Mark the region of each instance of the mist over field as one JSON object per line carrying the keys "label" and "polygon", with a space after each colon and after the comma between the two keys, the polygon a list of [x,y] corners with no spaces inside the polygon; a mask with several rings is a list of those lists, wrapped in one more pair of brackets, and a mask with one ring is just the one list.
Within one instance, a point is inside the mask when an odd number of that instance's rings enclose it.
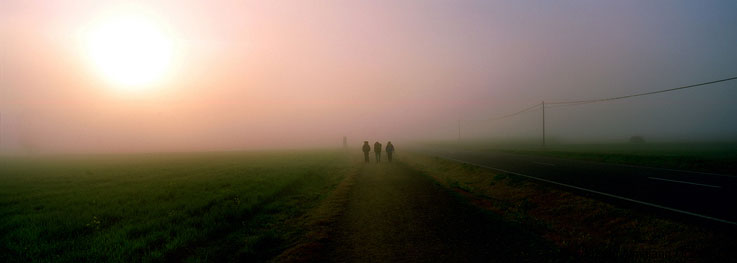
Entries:
{"label": "mist over field", "polygon": [[0,262],[732,262],[737,256],[737,74],[737,0],[619,0],[613,1],[567,0],[313,0],[262,1],[250,0],[0,0]]}
{"label": "mist over field", "polygon": [[[121,89],[96,72],[84,47],[85,35],[102,14],[128,3],[108,1],[9,1],[0,2],[0,153],[125,152],[229,150],[280,148],[338,147],[344,135],[352,148],[364,141],[393,141],[399,146],[411,140],[456,140],[461,120],[461,139],[539,139],[542,119],[540,109],[498,121],[484,121],[546,101],[550,102],[617,97],[734,77],[737,72],[737,1],[297,1],[290,3],[255,1],[156,1],[146,2],[145,11],[154,15],[173,45],[170,65],[159,80],[136,90]],[[609,102],[546,109],[546,132],[550,142],[569,143],[596,142],[626,142],[631,136],[640,135],[647,141],[737,141],[737,82],[731,81],[702,87]]]}

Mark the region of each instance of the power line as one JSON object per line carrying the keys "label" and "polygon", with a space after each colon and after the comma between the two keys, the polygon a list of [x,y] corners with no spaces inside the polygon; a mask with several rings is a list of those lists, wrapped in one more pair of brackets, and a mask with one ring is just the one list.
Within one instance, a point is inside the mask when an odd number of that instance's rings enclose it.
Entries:
{"label": "power line", "polygon": [[510,114],[484,119],[465,119],[462,121],[494,121],[512,117],[515,116],[531,111],[535,110],[539,107],[542,106],[542,102],[534,105],[519,111]]}
{"label": "power line", "polygon": [[552,108],[566,107],[577,106],[589,104],[596,103],[594,102],[580,102],[582,103],[578,103],[562,104],[558,104],[551,106],[546,106],[548,105],[544,106],[549,109]]}
{"label": "power line", "polygon": [[[594,103],[608,101],[623,99],[654,94],[668,92],[678,90],[691,88],[713,84],[737,79],[737,76],[728,78],[712,81],[695,84],[691,85],[668,89],[656,91],[635,94],[623,96],[597,99],[585,100],[569,101],[549,102],[545,102],[547,108],[552,108],[573,106],[577,106]],[[514,113],[486,119],[466,120],[464,121],[492,121],[499,120],[515,116],[534,110],[538,107],[542,106],[542,102],[534,105]],[[549,105],[555,105],[553,106],[547,106]]]}
{"label": "power line", "polygon": [[505,115],[489,119],[489,121],[492,121],[499,120],[515,116],[531,111],[532,111],[539,107],[543,105],[542,103],[539,103],[534,105],[517,112],[510,114]]}
{"label": "power line", "polygon": [[616,100],[648,95],[673,91],[678,90],[691,88],[713,84],[737,79],[737,77],[732,77],[723,79],[696,84],[674,88],[656,91],[636,94],[624,96],[607,98],[586,100],[571,101],[551,102],[547,102],[546,104],[558,105],[565,104],[576,104],[571,106],[600,102]]}
{"label": "power line", "polygon": [[535,110],[538,108],[542,108],[540,107],[545,105],[543,103],[539,103],[534,105],[514,113],[509,114],[492,118],[472,120],[466,119],[465,120],[461,119],[458,120],[458,140],[460,143],[461,139],[461,122],[464,121],[495,121],[515,116],[531,111]]}
{"label": "power line", "polygon": [[[733,77],[717,80],[695,84],[674,88],[655,91],[635,94],[623,96],[588,100],[567,101],[551,102],[542,102],[513,113],[492,118],[473,120],[464,120],[467,121],[494,121],[512,117],[541,108],[543,111],[543,146],[545,142],[544,128],[545,108],[552,108],[573,106],[577,106],[594,103],[616,100],[649,95],[673,91],[703,86],[737,79],[737,76]],[[461,128],[461,123],[462,119],[458,119],[458,138],[460,142]],[[552,105],[554,106],[547,106]]]}

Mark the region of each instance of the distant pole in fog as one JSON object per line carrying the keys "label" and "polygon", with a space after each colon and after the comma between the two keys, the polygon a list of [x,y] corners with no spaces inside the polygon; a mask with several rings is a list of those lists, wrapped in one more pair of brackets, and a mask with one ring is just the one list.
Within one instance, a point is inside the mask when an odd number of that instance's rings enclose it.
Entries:
{"label": "distant pole in fog", "polygon": [[459,118],[458,123],[458,142],[462,141],[461,140],[461,121]]}
{"label": "distant pole in fog", "polygon": [[2,152],[2,137],[3,133],[2,126],[2,114],[0,111],[0,155]]}
{"label": "distant pole in fog", "polygon": [[[650,95],[668,92],[704,86],[712,84],[735,80],[737,80],[737,76],[733,77],[695,84],[673,88],[647,92],[615,97],[604,98],[585,100],[559,101],[555,102],[548,102],[547,104],[552,108],[567,106],[574,106],[585,105],[595,103],[606,102],[616,100],[627,99],[635,97]],[[536,110],[540,106],[542,110],[542,147],[546,147],[545,120],[545,110],[546,104],[544,100],[542,102],[514,113],[500,116],[493,118],[486,119],[483,121],[496,121],[516,116],[531,111]],[[461,137],[461,118],[458,121],[458,140],[460,143]]]}
{"label": "distant pole in fog", "polygon": [[343,136],[343,148],[348,148],[347,143],[347,137],[345,136]]}
{"label": "distant pole in fog", "polygon": [[545,135],[545,103],[546,102],[542,101],[542,146],[544,147],[546,146]]}

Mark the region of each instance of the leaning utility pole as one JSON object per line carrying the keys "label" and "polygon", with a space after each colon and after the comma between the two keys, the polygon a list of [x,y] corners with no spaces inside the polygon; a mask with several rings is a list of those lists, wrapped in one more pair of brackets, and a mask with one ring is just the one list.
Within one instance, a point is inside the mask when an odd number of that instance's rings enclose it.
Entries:
{"label": "leaning utility pole", "polygon": [[462,141],[461,140],[461,121],[459,118],[458,123],[458,142]]}
{"label": "leaning utility pole", "polygon": [[0,111],[0,154],[2,154],[2,131],[3,133],[2,126],[2,114]]}
{"label": "leaning utility pole", "polygon": [[542,146],[544,147],[546,146],[545,135],[545,103],[546,102],[542,101]]}

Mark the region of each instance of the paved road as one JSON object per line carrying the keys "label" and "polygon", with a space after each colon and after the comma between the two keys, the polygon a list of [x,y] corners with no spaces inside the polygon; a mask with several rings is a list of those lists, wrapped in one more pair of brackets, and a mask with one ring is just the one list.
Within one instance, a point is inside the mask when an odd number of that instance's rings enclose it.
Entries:
{"label": "paved road", "polygon": [[608,194],[665,207],[680,210],[721,220],[737,225],[737,176],[733,175],[706,173],[646,167],[602,163],[559,158],[486,151],[471,151],[428,149],[421,149],[423,153],[484,166],[491,168],[547,180]]}
{"label": "paved road", "polygon": [[459,201],[457,197],[435,184],[428,178],[398,163],[365,164],[351,191],[345,212],[337,222],[336,235],[328,245],[327,261],[342,262],[494,262],[557,261],[559,254],[551,244],[520,229]]}

